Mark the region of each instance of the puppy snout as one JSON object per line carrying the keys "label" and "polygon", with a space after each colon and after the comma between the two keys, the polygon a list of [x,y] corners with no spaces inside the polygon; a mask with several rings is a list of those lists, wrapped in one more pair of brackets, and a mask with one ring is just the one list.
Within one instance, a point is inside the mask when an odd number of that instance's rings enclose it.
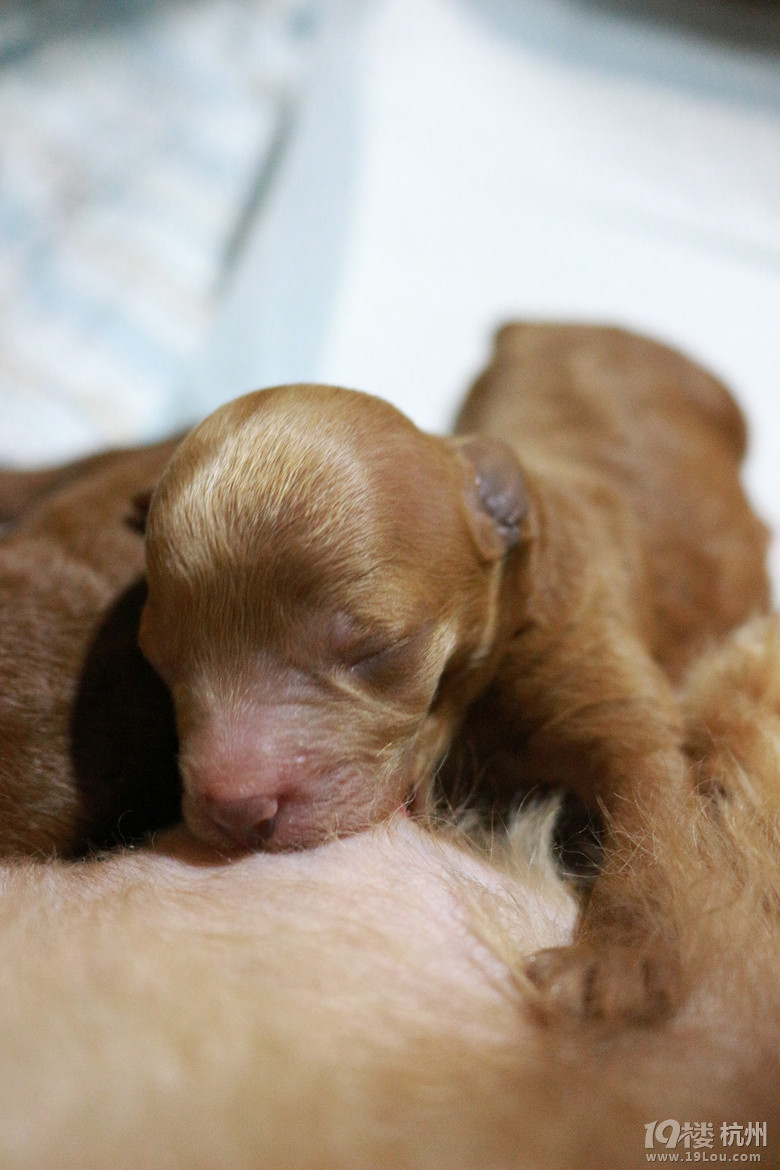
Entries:
{"label": "puppy snout", "polygon": [[204,810],[214,824],[240,846],[252,849],[258,848],[273,836],[279,804],[277,797],[258,795],[237,799],[221,799],[210,797],[204,798]]}

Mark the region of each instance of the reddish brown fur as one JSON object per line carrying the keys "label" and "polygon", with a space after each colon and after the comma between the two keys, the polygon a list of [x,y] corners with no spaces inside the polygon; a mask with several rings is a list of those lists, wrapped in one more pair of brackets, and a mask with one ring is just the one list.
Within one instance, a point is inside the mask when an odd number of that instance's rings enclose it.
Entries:
{"label": "reddish brown fur", "polygon": [[[261,392],[224,407],[193,432],[172,462],[152,501],[146,542],[151,592],[142,623],[142,646],[174,692],[182,751],[186,815],[192,827],[219,845],[252,844],[253,818],[263,821],[266,800],[282,797],[269,847],[309,846],[330,834],[366,827],[402,804],[416,784],[425,783],[449,739],[465,686],[476,691],[491,633],[483,597],[497,574],[474,554],[466,517],[467,467],[442,440],[423,435],[391,407],[367,396],[330,388],[293,387]],[[461,678],[457,696],[441,692],[429,713],[448,660],[479,667],[473,679]],[[430,557],[431,534],[435,533],[436,557]],[[227,827],[210,815],[214,804]]]}
{"label": "reddish brown fur", "polygon": [[[536,524],[526,563],[506,578],[509,597],[526,599],[517,631],[493,683],[469,711],[464,736],[474,757],[489,764],[487,780],[492,797],[539,783],[564,783],[605,810],[609,825],[605,863],[581,927],[579,949],[540,954],[530,971],[560,1008],[593,1016],[643,1016],[671,1009],[681,993],[667,874],[651,857],[650,839],[673,828],[688,790],[680,753],[680,718],[671,686],[696,653],[747,617],[766,610],[770,594],[765,565],[767,531],[751,510],[738,479],[746,444],[745,424],[731,396],[712,376],[668,348],[618,330],[515,325],[499,332],[493,363],[476,384],[458,420],[458,429],[502,436],[521,456]],[[622,844],[631,840],[635,873],[647,857],[653,892],[652,914],[632,893],[624,878]]]}
{"label": "reddish brown fur", "polygon": [[99,452],[71,462],[42,469],[24,469],[0,468],[0,524],[8,524],[16,521],[35,504],[60,489],[77,482],[96,472],[111,468],[118,458],[123,458],[127,452],[121,448]]}
{"label": "reddish brown fur", "polygon": [[[331,388],[283,387],[249,396],[220,409],[181,445],[152,500],[147,541],[150,596],[142,623],[142,646],[172,687],[182,747],[185,817],[195,833],[221,847],[299,847],[373,823],[425,786],[462,728],[492,782],[517,790],[540,781],[563,783],[605,807],[612,823],[606,861],[576,949],[539,957],[533,972],[555,1006],[580,1014],[646,1018],[673,1005],[678,967],[666,874],[654,866],[653,900],[627,898],[621,860],[623,842],[632,841],[638,870],[650,835],[678,816],[687,796],[679,716],[671,685],[700,646],[767,605],[766,530],[751,511],[738,480],[746,433],[738,408],[716,380],[667,348],[617,330],[572,326],[517,325],[500,331],[494,360],[465,405],[458,427],[481,438],[438,439],[422,434],[392,408],[367,396]],[[502,755],[498,779],[490,776],[498,744]]]}
{"label": "reddish brown fur", "polygon": [[170,820],[176,808],[175,738],[165,692],[137,651],[135,642],[143,589],[144,554],[134,497],[149,491],[176,444],[168,442],[136,451],[115,451],[48,473],[3,472],[0,476],[0,497],[7,505],[5,515],[18,521],[0,540],[0,737],[0,852],[71,853],[93,843]]}

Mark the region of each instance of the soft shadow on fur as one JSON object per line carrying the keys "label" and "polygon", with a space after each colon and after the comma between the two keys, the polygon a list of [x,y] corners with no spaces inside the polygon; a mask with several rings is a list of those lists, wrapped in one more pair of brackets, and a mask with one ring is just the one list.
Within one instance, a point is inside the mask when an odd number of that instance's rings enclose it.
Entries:
{"label": "soft shadow on fur", "polygon": [[79,672],[70,725],[70,740],[74,782],[82,806],[90,810],[89,848],[96,849],[122,841],[130,842],[180,820],[180,781],[177,764],[177,741],[172,701],[168,691],[141,653],[136,642],[140,615],[146,596],[146,582],[141,579],[120,595],[102,619]]}

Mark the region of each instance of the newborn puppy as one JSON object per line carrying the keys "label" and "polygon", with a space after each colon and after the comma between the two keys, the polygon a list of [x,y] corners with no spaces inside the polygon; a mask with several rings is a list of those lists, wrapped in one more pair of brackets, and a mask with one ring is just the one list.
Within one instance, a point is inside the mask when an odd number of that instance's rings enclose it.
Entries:
{"label": "newborn puppy", "polygon": [[142,521],[135,498],[147,496],[177,443],[173,441],[134,451],[114,451],[47,473],[3,472],[0,476],[0,498],[8,502],[4,515],[17,522],[0,544],[0,855],[18,852],[69,855],[170,822],[178,813],[175,729],[168,695],[136,647],[137,627],[144,596]]}
{"label": "newborn puppy", "polygon": [[492,363],[475,385],[457,420],[457,431],[506,438],[522,462],[529,500],[524,542],[506,559],[515,624],[495,678],[467,711],[460,738],[481,768],[481,785],[492,802],[539,783],[562,783],[604,813],[607,826],[603,866],[579,929],[579,946],[537,955],[528,973],[549,995],[551,1009],[591,1017],[647,1019],[669,1012],[686,989],[680,983],[677,934],[672,923],[676,890],[653,842],[666,834],[679,841],[679,823],[687,823],[688,775],[681,750],[680,716],[673,687],[700,652],[750,615],[767,610],[770,593],[765,561],[768,532],[750,509],[738,478],[747,443],[744,420],[727,390],[708,373],[668,348],[616,329],[514,325],[500,331]]}
{"label": "newborn puppy", "polygon": [[[195,834],[223,849],[304,847],[375,822],[423,790],[460,735],[478,744],[487,774],[497,746],[513,763],[503,784],[564,783],[604,809],[626,841],[647,825],[631,811],[684,792],[679,720],[671,683],[701,644],[767,605],[766,530],[749,508],[737,477],[746,442],[743,420],[726,390],[705,372],[665,347],[617,330],[575,326],[515,325],[499,332],[494,361],[470,394],[452,439],[423,434],[394,408],[366,395],[330,387],[280,387],[246,396],[218,410],[180,445],[153,495],[147,529],[148,598],[141,624],[141,647],[172,689],[180,738],[185,818]],[[644,909],[623,904],[619,879],[598,882],[583,938],[621,935],[597,999],[589,949],[540,959],[533,974],[576,1012],[611,1011],[612,984],[625,985],[623,966],[647,928]],[[615,1012],[642,1015],[669,998],[646,964]]]}

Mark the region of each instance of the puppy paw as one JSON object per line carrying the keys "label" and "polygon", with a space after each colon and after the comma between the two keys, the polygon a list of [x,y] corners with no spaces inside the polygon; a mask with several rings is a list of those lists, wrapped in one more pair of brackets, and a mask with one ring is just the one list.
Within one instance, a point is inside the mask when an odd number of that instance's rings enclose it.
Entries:
{"label": "puppy paw", "polygon": [[623,944],[602,944],[583,943],[570,946],[547,949],[532,955],[526,966],[526,974],[538,992],[536,1007],[545,1022],[600,1023],[617,1026],[626,1024],[647,1025],[659,1022],[672,1015],[681,1000],[681,981],[678,963],[670,953],[661,949],[654,950]]}

